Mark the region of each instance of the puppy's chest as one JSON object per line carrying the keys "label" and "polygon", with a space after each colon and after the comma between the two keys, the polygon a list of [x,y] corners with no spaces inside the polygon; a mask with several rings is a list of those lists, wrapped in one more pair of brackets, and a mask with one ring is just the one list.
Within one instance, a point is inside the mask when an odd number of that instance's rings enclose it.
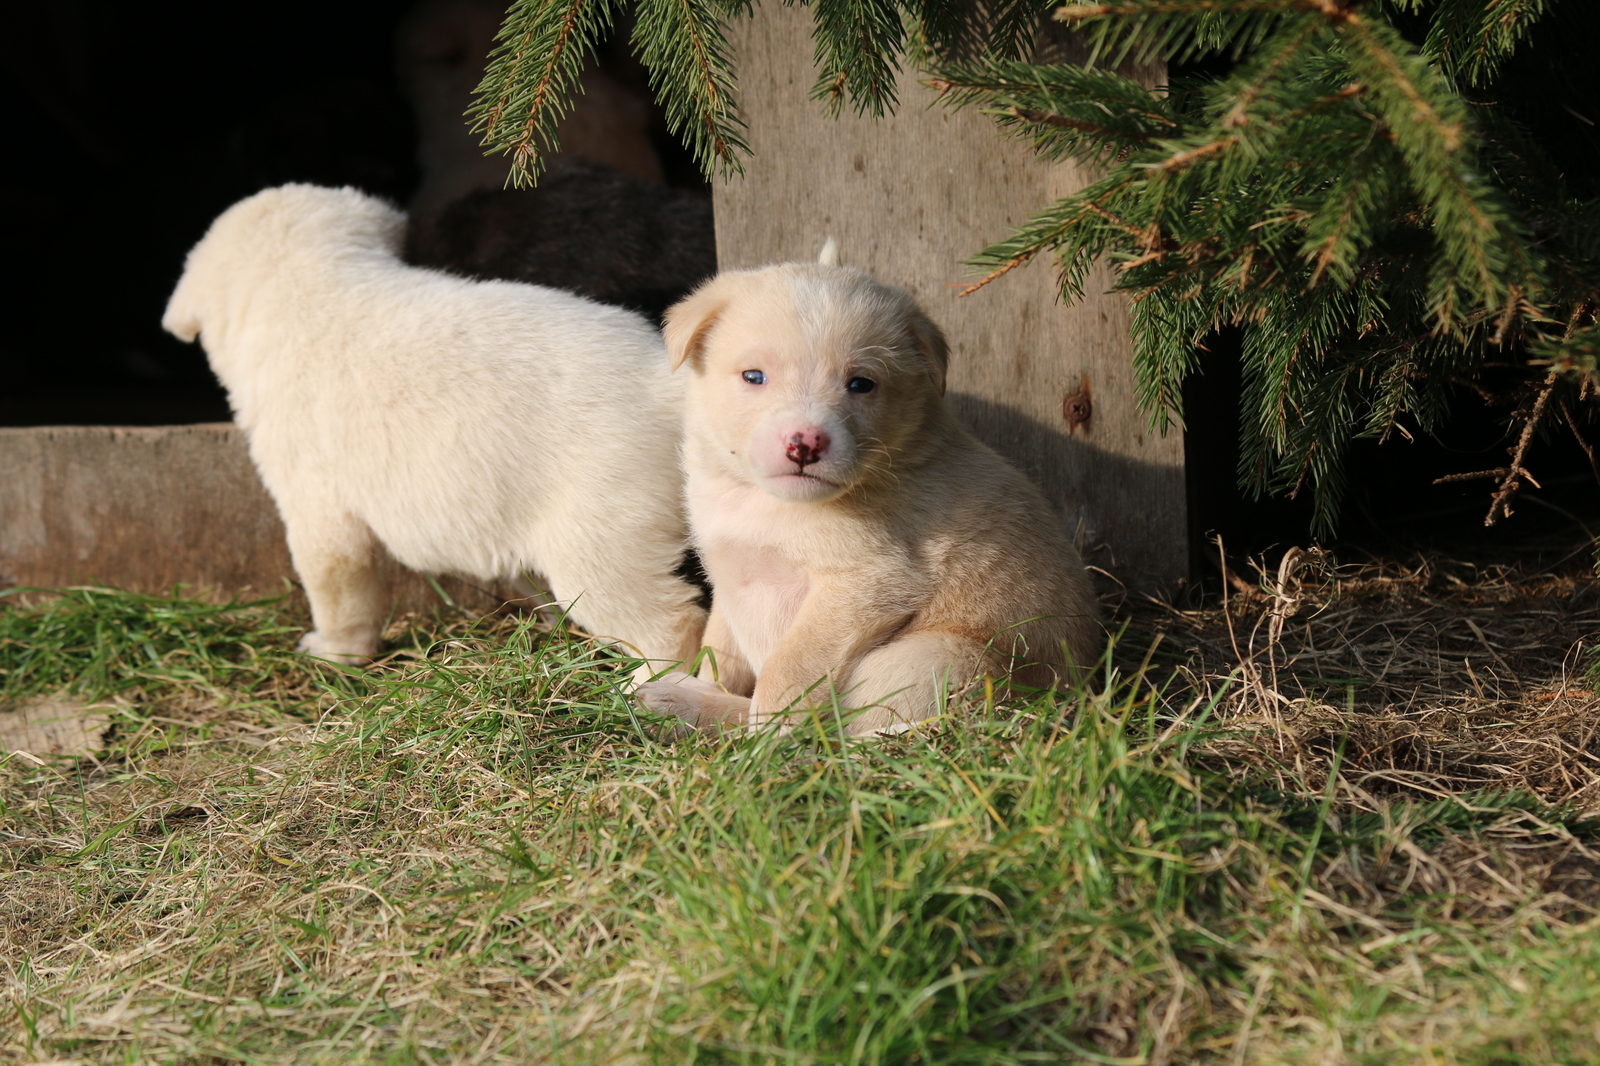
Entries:
{"label": "puppy's chest", "polygon": [[793,623],[812,588],[812,561],[805,558],[806,538],[796,526],[796,518],[763,494],[742,492],[717,485],[721,491],[698,492],[691,483],[689,501],[695,542],[713,586],[716,608],[725,619],[743,655],[757,671]]}
{"label": "puppy's chest", "polygon": [[[772,499],[760,491],[699,491],[691,479],[688,496],[695,543],[712,583],[715,607],[731,631],[738,649],[757,673],[792,627],[809,597],[838,593],[841,575],[847,575],[851,593],[840,597],[841,602],[857,603],[886,598],[898,605],[916,598],[909,590],[919,583],[908,579],[909,562],[903,550],[878,530],[835,514]],[[849,617],[831,620],[848,626]]]}
{"label": "puppy's chest", "polygon": [[811,579],[806,569],[771,551],[726,549],[711,552],[708,573],[712,581],[716,606],[724,616],[741,651],[757,672],[793,623],[811,590]]}

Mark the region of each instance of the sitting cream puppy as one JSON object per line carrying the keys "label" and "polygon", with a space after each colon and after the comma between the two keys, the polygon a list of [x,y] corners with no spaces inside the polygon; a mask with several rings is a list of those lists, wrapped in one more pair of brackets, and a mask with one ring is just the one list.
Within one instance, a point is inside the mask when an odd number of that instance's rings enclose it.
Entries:
{"label": "sitting cream puppy", "polygon": [[333,660],[360,661],[377,653],[388,600],[377,567],[381,546],[415,570],[500,580],[535,571],[579,624],[650,659],[673,664],[696,652],[704,619],[695,588],[673,575],[687,547],[678,456],[683,388],[669,373],[660,337],[642,317],[555,290],[517,283],[470,281],[404,265],[396,258],[406,222],[402,213],[354,190],[290,185],[253,195],[224,212],[192,251],[162,323],[185,341],[200,338],[287,528],[292,556],[307,593],[315,627],[301,642],[302,651]]}
{"label": "sitting cream puppy", "polygon": [[690,366],[684,458],[692,535],[715,592],[704,643],[715,653],[696,679],[679,674],[640,687],[641,702],[702,729],[783,720],[785,710],[827,702],[836,692],[846,706],[871,708],[848,727],[856,735],[896,728],[934,715],[944,686],[959,687],[980,674],[1045,688],[1093,664],[1102,642],[1096,601],[1075,548],[1039,490],[958,424],[944,398],[947,346],[941,334],[904,291],[880,285],[861,272],[829,265],[786,265],[717,276],[668,312],[664,329],[672,366]]}

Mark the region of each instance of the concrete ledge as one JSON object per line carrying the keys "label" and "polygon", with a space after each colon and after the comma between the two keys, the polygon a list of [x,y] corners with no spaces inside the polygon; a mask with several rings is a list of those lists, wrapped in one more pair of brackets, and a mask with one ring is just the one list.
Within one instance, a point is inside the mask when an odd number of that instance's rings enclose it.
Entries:
{"label": "concrete ledge", "polygon": [[[249,458],[241,432],[231,422],[194,425],[140,428],[84,426],[0,428],[0,588],[94,583],[144,592],[168,592],[177,584],[223,599],[236,594],[277,595],[295,578],[282,523]],[[422,576],[390,563],[396,610],[426,610],[441,604],[440,596]],[[463,606],[486,608],[517,596],[510,588],[483,588],[457,579],[440,579],[447,594]]]}

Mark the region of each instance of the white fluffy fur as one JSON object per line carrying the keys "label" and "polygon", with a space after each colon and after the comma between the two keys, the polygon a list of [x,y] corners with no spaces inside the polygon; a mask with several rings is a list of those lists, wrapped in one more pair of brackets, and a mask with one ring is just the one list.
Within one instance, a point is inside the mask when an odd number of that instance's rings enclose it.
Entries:
{"label": "white fluffy fur", "polygon": [[353,190],[290,185],[253,195],[223,213],[191,253],[162,323],[185,341],[199,336],[249,442],[251,454],[285,521],[293,559],[307,591],[316,628],[301,644],[312,654],[351,661],[375,655],[387,606],[376,568],[378,545],[414,569],[492,580],[536,572],[581,625],[655,660],[677,662],[696,649],[704,619],[693,588],[672,575],[687,545],[679,463],[683,382],[671,374],[660,337],[642,317],[562,292],[518,283],[468,281],[404,265],[397,257],[405,219],[401,212]]}

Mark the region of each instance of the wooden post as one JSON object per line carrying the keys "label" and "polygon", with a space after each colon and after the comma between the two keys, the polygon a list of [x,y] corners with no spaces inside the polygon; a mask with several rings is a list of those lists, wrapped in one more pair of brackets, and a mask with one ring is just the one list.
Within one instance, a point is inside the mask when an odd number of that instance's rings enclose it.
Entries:
{"label": "wooden post", "polygon": [[[955,297],[967,273],[961,262],[1019,225],[1033,212],[1088,183],[1093,176],[1072,163],[1038,162],[1023,142],[1002,136],[993,120],[974,111],[944,109],[910,72],[900,76],[900,109],[890,118],[827,117],[807,95],[815,80],[810,10],[768,2],[731,26],[741,98],[754,155],[744,176],[714,189],[719,266],[732,269],[814,258],[828,235],[838,240],[842,261],[909,290],[944,329],[952,345],[950,389],[956,409],[974,432],[1039,483],[1082,537],[1087,559],[1135,589],[1169,588],[1189,576],[1182,433],[1154,434],[1134,403],[1127,301],[1108,292],[1111,278],[1102,266],[1089,276],[1083,301],[1065,307],[1057,300],[1052,265],[1035,262],[962,299]],[[1091,414],[1074,426],[1063,408],[1082,414],[1085,391]],[[1055,52],[1071,51],[1072,43],[1056,39]]]}

